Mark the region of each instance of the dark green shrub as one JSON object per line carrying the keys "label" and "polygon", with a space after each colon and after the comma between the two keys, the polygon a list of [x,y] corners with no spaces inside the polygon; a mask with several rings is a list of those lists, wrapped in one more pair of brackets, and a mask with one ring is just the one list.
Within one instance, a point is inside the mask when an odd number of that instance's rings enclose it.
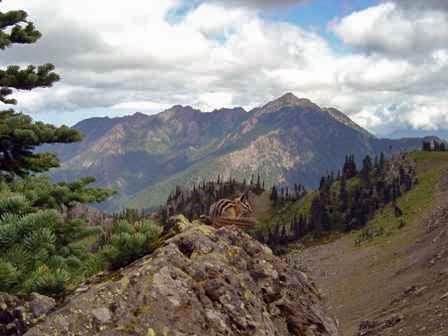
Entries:
{"label": "dark green shrub", "polygon": [[79,220],[69,221],[65,220],[61,214],[55,210],[32,210],[36,212],[25,213],[31,209],[28,202],[20,195],[8,193],[0,194],[0,204],[9,206],[2,209],[0,219],[0,291],[26,294],[35,291],[43,294],[55,296],[62,295],[70,284],[93,273],[85,269],[83,263],[96,258],[93,254],[89,252],[88,247],[78,243],[87,236],[96,234],[95,230],[89,229],[83,221]]}
{"label": "dark green shrub", "polygon": [[139,258],[151,252],[154,247],[154,243],[157,241],[163,229],[158,225],[148,220],[144,220],[131,224],[124,220],[115,223],[110,232],[105,232],[102,239],[103,245],[100,251],[100,256],[104,258],[110,269],[116,269],[127,265]]}

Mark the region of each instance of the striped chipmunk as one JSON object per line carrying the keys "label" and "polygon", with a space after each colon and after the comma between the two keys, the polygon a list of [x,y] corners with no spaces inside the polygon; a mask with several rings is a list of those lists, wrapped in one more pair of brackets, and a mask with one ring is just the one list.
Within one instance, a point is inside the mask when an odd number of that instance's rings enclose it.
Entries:
{"label": "striped chipmunk", "polygon": [[211,205],[209,213],[209,216],[202,216],[202,219],[216,227],[220,227],[229,225],[233,225],[245,227],[250,227],[254,225],[254,220],[250,217],[255,213],[249,198],[249,192],[245,192],[239,197],[233,200],[225,199],[221,199]]}

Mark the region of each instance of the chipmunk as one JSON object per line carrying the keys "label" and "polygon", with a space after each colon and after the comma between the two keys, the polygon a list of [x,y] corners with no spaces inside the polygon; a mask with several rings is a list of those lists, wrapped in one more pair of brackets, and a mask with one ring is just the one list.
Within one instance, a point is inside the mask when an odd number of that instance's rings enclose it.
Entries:
{"label": "chipmunk", "polygon": [[235,224],[236,225],[249,226],[254,222],[248,218],[254,213],[253,207],[250,202],[248,192],[246,192],[239,197],[233,200],[225,199],[221,199],[210,206],[209,216],[201,216],[201,220],[202,219],[211,224],[215,226],[222,226]]}

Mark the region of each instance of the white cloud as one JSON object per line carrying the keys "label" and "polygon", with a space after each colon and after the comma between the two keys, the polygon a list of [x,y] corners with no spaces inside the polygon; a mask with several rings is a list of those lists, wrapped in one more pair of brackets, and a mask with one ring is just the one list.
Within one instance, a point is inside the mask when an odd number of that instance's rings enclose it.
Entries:
{"label": "white cloud", "polygon": [[[59,113],[86,115],[87,111],[110,111],[111,116],[124,111],[152,113],[175,104],[190,105],[205,110],[233,106],[254,107],[289,91],[311,99],[323,106],[334,106],[348,113],[370,130],[384,133],[397,127],[429,129],[447,127],[448,49],[446,45],[448,30],[445,12],[422,9],[417,17],[415,9],[391,3],[383,3],[332,22],[332,28],[347,44],[356,47],[356,52],[341,54],[334,52],[327,41],[316,33],[290,24],[263,19],[254,1],[233,2],[231,8],[220,1],[203,3],[191,8],[174,22],[167,17],[181,5],[183,0],[161,0],[157,1],[135,0],[126,3],[98,0],[83,3],[69,0],[18,0],[2,3],[2,7],[27,9],[45,36],[36,45],[15,47],[3,52],[0,63],[33,63],[54,62],[64,80],[52,89],[18,94],[21,108],[35,116],[46,115],[52,111]],[[263,6],[274,1],[258,3]]]}
{"label": "white cloud", "polygon": [[304,3],[310,0],[214,0],[214,2],[219,3],[226,4],[224,5],[239,6],[253,8],[271,8],[285,6],[295,5]]}
{"label": "white cloud", "polygon": [[[447,116],[448,112],[446,108],[448,101],[445,93],[448,87],[448,51],[446,43],[448,39],[448,15],[443,11],[448,7],[439,5],[438,1],[424,2],[426,6],[420,6],[421,1],[395,1],[382,3],[334,21],[330,25],[330,29],[340,37],[344,43],[356,48],[357,53],[346,58],[346,69],[339,72],[340,81],[356,95],[351,104],[347,101],[343,102],[344,106],[353,112],[353,117],[360,123],[380,133],[386,133],[408,128],[430,130],[448,128]],[[356,106],[360,111],[355,111]]]}
{"label": "white cloud", "polygon": [[162,110],[168,109],[171,106],[167,104],[156,103],[158,102],[144,101],[127,101],[127,102],[116,104],[110,107],[113,109],[120,110],[124,110],[144,112],[159,112]]}
{"label": "white cloud", "polygon": [[429,9],[445,11],[448,11],[448,2],[445,0],[423,0],[425,1],[419,0],[392,0],[392,1],[406,9],[428,10]]}
{"label": "white cloud", "polygon": [[433,51],[446,47],[446,42],[448,39],[448,19],[445,13],[432,10],[426,11],[414,11],[404,10],[393,3],[388,2],[354,13],[342,19],[332,23],[330,27],[345,43],[372,53],[381,53],[394,56],[405,57],[419,56],[424,55],[429,51]]}
{"label": "white cloud", "polygon": [[[207,35],[211,34],[220,35],[229,35],[242,24],[251,20],[251,13],[245,9],[235,8],[227,9],[219,5],[204,3],[187,15],[184,21],[185,25],[201,32]],[[225,11],[226,15],[222,15]]]}
{"label": "white cloud", "polygon": [[203,111],[210,111],[224,107],[233,107],[233,93],[229,92],[208,92],[203,94],[199,95],[198,101],[196,105]]}

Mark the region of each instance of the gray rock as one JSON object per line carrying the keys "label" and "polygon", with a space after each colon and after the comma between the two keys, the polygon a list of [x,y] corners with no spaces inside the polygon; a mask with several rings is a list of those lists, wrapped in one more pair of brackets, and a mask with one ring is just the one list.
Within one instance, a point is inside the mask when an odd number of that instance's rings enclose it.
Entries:
{"label": "gray rock", "polygon": [[93,315],[99,322],[104,324],[110,322],[111,318],[112,318],[110,310],[107,308],[103,307],[101,308],[93,309],[92,312]]}
{"label": "gray rock", "polygon": [[218,229],[189,222],[183,217],[178,217],[174,226],[176,235],[170,235],[152,255],[143,258],[120,271],[103,277],[101,281],[91,283],[88,290],[68,298],[66,304],[49,315],[46,320],[28,331],[26,336],[49,336],[65,334],[68,330],[71,335],[121,335],[164,335],[168,336],[185,335],[221,335],[288,336],[292,335],[339,336],[335,321],[328,316],[313,284],[298,270],[273,255],[270,249],[254,240],[250,236],[235,228],[229,227]]}
{"label": "gray rock", "polygon": [[385,330],[393,327],[398,324],[404,320],[404,316],[401,314],[393,314],[380,321],[371,321],[367,320],[360,323],[359,331],[357,336],[370,336],[383,335]]}
{"label": "gray rock", "polygon": [[29,303],[30,308],[34,318],[37,318],[42,316],[46,314],[56,306],[56,302],[53,298],[47,297],[36,293],[32,293],[34,294],[31,294],[31,300]]}
{"label": "gray rock", "polygon": [[56,303],[53,299],[37,294],[32,294],[27,300],[5,293],[0,293],[0,336],[20,336],[24,334],[28,328],[34,324],[36,320],[45,316],[50,310],[54,308]]}

